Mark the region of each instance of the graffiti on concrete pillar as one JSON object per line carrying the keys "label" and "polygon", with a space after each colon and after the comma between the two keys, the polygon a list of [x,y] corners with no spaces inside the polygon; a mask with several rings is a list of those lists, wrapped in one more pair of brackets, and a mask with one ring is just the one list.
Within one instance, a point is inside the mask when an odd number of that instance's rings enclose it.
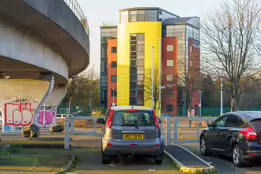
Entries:
{"label": "graffiti on concrete pillar", "polygon": [[52,106],[45,106],[45,108],[43,107],[40,111],[38,115],[35,120],[35,124],[40,127],[50,127],[56,124],[57,120],[56,119],[56,114],[57,110],[56,107]]}
{"label": "graffiti on concrete pillar", "polygon": [[31,125],[32,124],[34,119],[34,115],[33,113],[35,109],[34,106],[38,103],[31,98],[29,97],[22,97],[24,98],[16,97],[10,97],[6,98],[7,102],[4,105],[4,109],[5,125],[8,126],[22,127]]}

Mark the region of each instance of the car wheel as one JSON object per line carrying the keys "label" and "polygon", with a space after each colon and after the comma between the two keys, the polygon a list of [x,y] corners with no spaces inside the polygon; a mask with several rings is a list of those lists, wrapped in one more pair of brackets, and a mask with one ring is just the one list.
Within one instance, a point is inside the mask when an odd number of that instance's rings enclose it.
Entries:
{"label": "car wheel", "polygon": [[240,147],[236,144],[237,145],[234,145],[232,153],[232,156],[233,162],[235,166],[240,167],[244,165],[244,160],[242,155],[242,151]]}
{"label": "car wheel", "polygon": [[155,164],[162,164],[163,160],[161,159],[155,159]]}
{"label": "car wheel", "polygon": [[154,159],[155,164],[162,164],[163,160],[163,155],[159,155],[161,156],[155,156]]}
{"label": "car wheel", "polygon": [[102,151],[101,150],[102,155],[101,156],[102,160],[102,164],[109,164],[110,160],[109,161],[109,156],[107,155]]}
{"label": "car wheel", "polygon": [[212,154],[207,145],[205,139],[204,135],[202,138],[201,136],[200,143],[200,151],[202,155],[207,156],[211,155]]}

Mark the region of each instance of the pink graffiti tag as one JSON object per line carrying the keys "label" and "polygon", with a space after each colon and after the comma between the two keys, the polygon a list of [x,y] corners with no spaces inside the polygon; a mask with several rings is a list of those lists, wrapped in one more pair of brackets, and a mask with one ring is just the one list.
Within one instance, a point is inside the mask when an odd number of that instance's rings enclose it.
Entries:
{"label": "pink graffiti tag", "polygon": [[55,114],[56,115],[54,111],[45,111],[45,125],[44,123],[44,119],[43,121],[44,117],[44,111],[40,111],[42,112],[39,112],[38,123],[42,125],[44,124],[44,126],[51,124],[52,124],[55,118]]}
{"label": "pink graffiti tag", "polygon": [[28,103],[21,103],[15,104],[11,103],[7,103],[6,105],[5,103],[5,125],[10,126],[27,126],[31,125],[33,121],[33,116],[34,118],[32,111],[32,104]]}

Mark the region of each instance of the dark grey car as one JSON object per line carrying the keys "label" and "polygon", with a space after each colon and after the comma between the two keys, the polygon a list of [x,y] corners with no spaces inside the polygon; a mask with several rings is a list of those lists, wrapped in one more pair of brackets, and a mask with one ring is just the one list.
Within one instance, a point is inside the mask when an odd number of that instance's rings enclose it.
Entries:
{"label": "dark grey car", "polygon": [[102,164],[106,164],[110,162],[110,160],[118,156],[140,155],[143,156],[154,157],[155,163],[160,164],[162,163],[164,154],[163,145],[163,140],[160,129],[160,124],[154,110],[145,107],[135,106],[117,106],[111,108],[107,115],[105,120],[100,119],[98,122],[104,124],[104,127],[102,135],[101,142]]}

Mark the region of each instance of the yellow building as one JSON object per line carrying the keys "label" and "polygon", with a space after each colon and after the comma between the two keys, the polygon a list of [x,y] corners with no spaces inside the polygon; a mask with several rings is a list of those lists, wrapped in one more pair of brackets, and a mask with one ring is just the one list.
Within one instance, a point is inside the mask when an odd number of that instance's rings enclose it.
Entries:
{"label": "yellow building", "polygon": [[[162,102],[161,99],[162,73],[162,69],[163,65],[162,60],[162,48],[164,29],[164,21],[168,19],[183,19],[176,15],[159,8],[149,7],[151,8],[134,8],[124,9],[120,11],[120,24],[117,26],[102,26],[101,31],[101,105],[107,105],[109,108],[114,102],[119,106],[140,105],[150,107],[155,107],[159,116],[160,114]],[[178,54],[176,46],[169,55],[174,60],[171,60],[173,65]],[[174,103],[177,103],[177,94],[170,99],[172,110],[168,111],[174,113]],[[177,70],[172,67],[170,67],[168,71],[174,75]],[[172,36],[172,46],[177,43],[176,36]],[[177,89],[172,88],[173,94]],[[154,78],[152,81],[152,74],[154,71]],[[154,91],[154,101],[152,98]],[[152,86],[154,86],[154,90],[152,90]]]}

